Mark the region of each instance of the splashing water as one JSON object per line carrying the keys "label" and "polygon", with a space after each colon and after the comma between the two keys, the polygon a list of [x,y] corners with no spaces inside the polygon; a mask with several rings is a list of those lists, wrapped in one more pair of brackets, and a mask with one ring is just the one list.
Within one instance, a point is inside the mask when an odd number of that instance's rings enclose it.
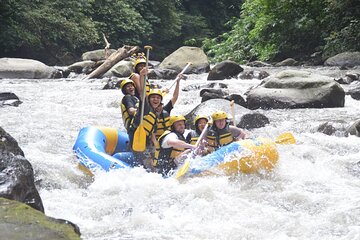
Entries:
{"label": "splashing water", "polygon": [[[87,81],[76,79],[41,80],[1,79],[1,92],[14,92],[24,102],[18,107],[0,108],[0,125],[17,140],[34,168],[38,187],[47,215],[57,218],[67,219],[80,227],[83,239],[291,239],[360,239],[360,173],[358,169],[360,138],[352,136],[348,137],[329,136],[313,131],[317,126],[327,121],[342,121],[349,124],[358,119],[360,108],[358,102],[346,96],[345,107],[328,109],[256,110],[270,118],[270,124],[263,128],[253,130],[250,134],[274,139],[281,133],[291,131],[297,140],[297,145],[278,145],[280,159],[273,171],[251,175],[241,174],[234,176],[212,176],[187,179],[181,182],[172,178],[164,179],[159,174],[149,173],[140,168],[117,170],[108,173],[98,172],[92,179],[77,168],[77,162],[72,152],[72,146],[81,127],[89,126],[105,126],[118,127],[124,130],[119,105],[122,94],[120,90],[100,90],[105,83],[99,80]],[[172,114],[186,114],[200,103],[199,90],[182,92]],[[258,80],[230,80],[221,81],[229,85],[230,93],[243,94],[249,87],[258,84]],[[185,81],[180,82],[182,86],[206,83],[206,75],[192,75]],[[329,75],[339,74],[339,70],[322,68],[309,70]],[[170,85],[171,81],[161,84]]]}

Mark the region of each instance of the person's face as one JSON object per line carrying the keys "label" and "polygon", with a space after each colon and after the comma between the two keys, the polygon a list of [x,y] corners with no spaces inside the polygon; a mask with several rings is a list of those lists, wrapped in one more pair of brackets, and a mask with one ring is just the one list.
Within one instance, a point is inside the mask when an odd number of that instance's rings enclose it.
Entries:
{"label": "person's face", "polygon": [[215,120],[214,122],[215,126],[219,129],[221,129],[225,128],[226,124],[226,119],[218,119],[220,120]]}
{"label": "person's face", "polygon": [[204,131],[203,130],[207,123],[207,120],[205,119],[199,119],[197,122],[197,126],[200,131]]}
{"label": "person's face", "polygon": [[140,72],[144,67],[145,69],[146,64],[144,63],[139,63],[136,67],[136,72],[139,73],[140,73]]}
{"label": "person's face", "polygon": [[129,83],[124,86],[125,90],[124,88],[125,93],[129,94],[133,96],[135,95],[135,88],[133,84]]}
{"label": "person's face", "polygon": [[181,134],[183,134],[185,131],[185,121],[181,120],[181,121],[174,122],[173,127],[175,131]]}
{"label": "person's face", "polygon": [[160,96],[159,95],[153,94],[154,95],[150,95],[149,100],[149,102],[152,108],[155,109],[161,104],[161,100],[162,100]]}

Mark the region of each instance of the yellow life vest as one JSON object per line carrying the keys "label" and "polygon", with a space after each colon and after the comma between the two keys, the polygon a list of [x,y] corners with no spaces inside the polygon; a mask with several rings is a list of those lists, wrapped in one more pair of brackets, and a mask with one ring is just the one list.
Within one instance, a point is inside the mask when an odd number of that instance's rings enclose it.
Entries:
{"label": "yellow life vest", "polygon": [[[134,116],[131,115],[129,115],[129,114],[124,103],[123,102],[122,100],[121,105],[121,110],[123,122],[126,130],[128,130],[130,126],[132,120]],[[138,110],[139,104],[139,100],[135,97],[133,98],[136,98],[136,107]],[[135,111],[134,115],[137,113]]]}
{"label": "yellow life vest", "polygon": [[[146,136],[149,137],[150,137],[152,133],[156,130],[157,121],[157,117],[155,113],[148,108],[146,108],[144,109],[143,122],[143,126],[146,132]],[[137,118],[133,117],[130,124],[130,130],[131,128],[134,132],[138,126],[140,122],[140,119],[136,119]],[[137,114],[136,112],[135,115]],[[134,121],[136,120],[136,122]]]}
{"label": "yellow life vest", "polygon": [[207,141],[210,147],[212,147],[216,149],[229,144],[233,142],[235,140],[234,139],[230,131],[229,130],[229,124],[227,123],[226,127],[222,129],[217,129],[214,125],[210,127],[210,128],[207,134]]}
{"label": "yellow life vest", "polygon": [[179,140],[186,142],[186,141],[183,135],[178,133],[167,130],[159,137],[159,145],[156,147],[155,156],[154,166],[157,166],[159,162],[165,162],[163,161],[169,162],[173,162],[174,159],[183,152],[185,151],[185,148],[176,148],[172,147],[168,148],[162,148],[161,145],[164,139],[167,135],[171,133],[175,133],[178,136]]}
{"label": "yellow life vest", "polygon": [[156,139],[159,139],[162,134],[167,130],[170,130],[171,126],[170,125],[170,116],[168,112],[164,111],[163,111],[161,115],[157,119],[157,128],[155,133],[156,137]]}
{"label": "yellow life vest", "polygon": [[187,138],[187,142],[192,145],[195,145],[200,135],[201,134],[196,133],[198,132],[194,130],[192,130],[189,134]]}

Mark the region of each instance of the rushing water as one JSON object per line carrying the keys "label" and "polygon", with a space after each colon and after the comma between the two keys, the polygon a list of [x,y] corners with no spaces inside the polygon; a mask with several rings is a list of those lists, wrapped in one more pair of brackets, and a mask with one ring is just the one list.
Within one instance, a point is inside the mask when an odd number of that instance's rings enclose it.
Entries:
{"label": "rushing water", "polygon": [[[360,137],[347,137],[329,136],[313,131],[317,126],[327,121],[352,123],[359,118],[360,103],[346,96],[345,107],[326,109],[260,110],[271,122],[268,126],[252,131],[253,135],[273,138],[286,131],[291,131],[297,140],[297,145],[279,145],[280,160],[273,172],[254,175],[218,176],[194,178],[179,182],[172,178],[164,179],[159,175],[147,173],[142,169],[118,170],[109,173],[99,172],[92,180],[77,168],[77,162],[72,152],[72,148],[80,128],[87,126],[107,126],[123,128],[119,104],[122,95],[120,90],[101,90],[105,83],[99,80],[59,79],[44,80],[2,79],[0,83],[0,92],[13,92],[24,102],[18,107],[0,108],[0,125],[16,139],[34,168],[37,185],[48,216],[70,220],[80,227],[83,239],[288,239],[360,239],[360,170],[356,164],[360,159],[359,149]],[[181,93],[173,113],[186,114],[200,103],[199,90]],[[242,94],[251,86],[258,84],[258,80],[231,80],[222,81],[229,85],[229,92]],[[206,75],[192,75],[181,83],[182,87],[196,83],[206,84]],[[311,70],[331,76],[346,74],[340,70],[320,68]],[[269,69],[270,73],[278,70]]]}

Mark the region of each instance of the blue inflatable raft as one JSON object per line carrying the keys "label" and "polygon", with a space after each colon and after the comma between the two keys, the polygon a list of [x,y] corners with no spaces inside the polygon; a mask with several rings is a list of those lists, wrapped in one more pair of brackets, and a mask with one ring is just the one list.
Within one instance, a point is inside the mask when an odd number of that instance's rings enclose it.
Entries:
{"label": "blue inflatable raft", "polygon": [[[270,171],[277,163],[279,157],[275,142],[267,138],[257,138],[238,141],[223,147],[212,153],[202,157],[197,157],[191,160],[185,176],[190,176],[212,174],[221,174],[230,175],[238,173],[254,173],[263,170]],[[80,130],[76,141],[73,148],[75,154],[79,160],[82,169],[94,172],[98,169],[108,171],[115,169],[133,167],[134,157],[128,146],[129,139],[127,134],[123,132],[119,129],[106,127],[87,127]]]}
{"label": "blue inflatable raft", "polygon": [[134,161],[134,157],[128,146],[129,139],[127,133],[122,132],[120,129],[105,127],[85,127],[80,130],[76,141],[73,147],[73,150],[81,165],[92,172],[96,171],[97,169],[101,169],[108,171],[112,169],[131,167]]}

